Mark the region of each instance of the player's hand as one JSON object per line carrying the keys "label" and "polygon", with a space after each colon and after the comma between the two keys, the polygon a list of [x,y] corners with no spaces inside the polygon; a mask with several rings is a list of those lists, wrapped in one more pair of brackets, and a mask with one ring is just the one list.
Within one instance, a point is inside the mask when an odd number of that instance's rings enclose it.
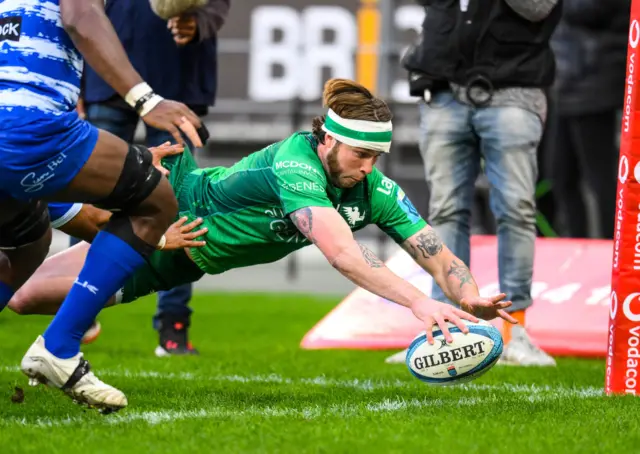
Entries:
{"label": "player's hand", "polygon": [[165,157],[182,153],[184,150],[184,146],[176,144],[172,144],[168,141],[156,147],[150,147],[149,150],[153,157],[153,164],[165,177],[169,174],[168,170],[162,166],[161,160]]}
{"label": "player's hand", "polygon": [[448,304],[441,303],[434,300],[427,299],[415,302],[411,308],[415,316],[424,322],[426,326],[426,331],[427,341],[433,346],[434,340],[432,329],[435,324],[439,327],[448,343],[454,342],[449,329],[448,322],[458,327],[463,333],[467,334],[469,330],[462,320],[467,320],[473,322],[478,322],[478,318],[471,314]]}
{"label": "player's hand", "polygon": [[491,320],[497,317],[500,317],[506,321],[516,325],[518,321],[503,310],[513,305],[511,301],[502,301],[506,298],[506,294],[502,293],[488,298],[478,296],[471,298],[464,298],[460,301],[460,305],[463,310],[472,314],[484,320]]}
{"label": "player's hand", "polygon": [[164,99],[142,118],[145,123],[157,129],[168,131],[173,136],[177,143],[182,144],[184,142],[180,132],[181,131],[188,137],[195,147],[202,147],[203,144],[197,131],[201,126],[201,122],[198,116],[185,105],[181,103]]}
{"label": "player's hand", "polygon": [[190,14],[183,14],[183,15],[171,18],[167,23],[167,28],[171,31],[173,38],[177,45],[181,46],[187,44],[195,39],[197,31],[197,22],[194,15]]}
{"label": "player's hand", "polygon": [[196,238],[205,234],[209,231],[206,227],[201,229],[195,230],[198,226],[202,224],[203,219],[199,218],[187,224],[185,224],[188,218],[186,217],[181,217],[180,219],[171,225],[165,233],[166,243],[162,250],[171,250],[195,247],[201,247],[206,245],[206,241],[198,241]]}

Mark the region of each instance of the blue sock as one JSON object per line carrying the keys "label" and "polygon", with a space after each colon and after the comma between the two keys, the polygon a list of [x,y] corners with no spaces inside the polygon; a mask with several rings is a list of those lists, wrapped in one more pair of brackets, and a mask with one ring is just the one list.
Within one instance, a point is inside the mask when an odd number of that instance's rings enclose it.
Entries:
{"label": "blue sock", "polygon": [[0,313],[5,308],[13,296],[15,291],[8,285],[0,281]]}
{"label": "blue sock", "polygon": [[95,238],[87,254],[84,266],[62,305],[51,323],[43,335],[47,350],[58,358],[65,359],[73,357],[79,352],[81,339],[110,298],[120,289],[137,268],[145,263],[141,255],[121,239],[105,231],[101,231]]}

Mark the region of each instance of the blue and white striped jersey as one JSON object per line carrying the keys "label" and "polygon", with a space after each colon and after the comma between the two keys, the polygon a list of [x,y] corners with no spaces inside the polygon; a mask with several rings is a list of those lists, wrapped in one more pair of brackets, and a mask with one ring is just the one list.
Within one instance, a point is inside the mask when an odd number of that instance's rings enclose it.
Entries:
{"label": "blue and white striped jersey", "polygon": [[0,120],[36,115],[59,115],[72,111],[76,106],[80,90],[80,84],[83,68],[83,59],[62,26],[59,0],[0,0]]}

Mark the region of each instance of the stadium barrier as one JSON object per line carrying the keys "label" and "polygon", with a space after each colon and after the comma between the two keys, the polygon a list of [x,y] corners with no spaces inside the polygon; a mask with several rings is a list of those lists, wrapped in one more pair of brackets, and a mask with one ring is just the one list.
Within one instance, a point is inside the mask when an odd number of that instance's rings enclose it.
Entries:
{"label": "stadium barrier", "polygon": [[[527,313],[526,327],[533,341],[550,354],[592,357],[605,357],[607,349],[607,325],[610,296],[610,278],[612,242],[608,240],[585,240],[537,238],[532,290],[533,304]],[[410,310],[358,288],[351,293],[303,338],[301,346],[306,349],[340,348],[357,349],[405,349],[417,333],[425,329]],[[499,292],[497,260],[497,241],[495,236],[471,236],[471,269],[482,295],[488,296]],[[387,261],[389,268],[427,294],[431,293],[432,277],[420,268],[406,252],[400,250]],[[494,324],[500,328],[501,321],[494,320]]]}

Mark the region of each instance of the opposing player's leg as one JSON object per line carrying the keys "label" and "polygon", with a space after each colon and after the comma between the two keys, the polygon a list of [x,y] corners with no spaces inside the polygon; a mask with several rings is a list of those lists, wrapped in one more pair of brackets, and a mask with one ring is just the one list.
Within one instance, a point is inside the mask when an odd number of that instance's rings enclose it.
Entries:
{"label": "opposing player's leg", "polygon": [[19,201],[11,198],[0,196],[0,312],[7,305],[14,294],[44,260],[49,250],[51,239],[51,231],[46,204],[37,200],[25,201]]}
{"label": "opposing player's leg", "polygon": [[[21,369],[28,377],[61,389],[77,401],[109,411],[127,406],[127,400],[122,392],[100,381],[90,372],[88,363],[80,352],[81,339],[99,312],[137,268],[144,264],[177,212],[177,202],[168,182],[154,166],[152,155],[145,147],[130,145],[113,135],[100,130],[92,149],[87,151],[80,144],[78,154],[86,153],[85,163],[66,186],[50,195],[52,200],[91,202],[100,207],[115,211],[105,228],[95,238],[87,253],[85,262],[58,312],[43,335],[38,337],[22,360]],[[90,142],[90,133],[85,141]]]}
{"label": "opposing player's leg", "polygon": [[[67,294],[73,286],[75,280],[84,265],[90,245],[85,241],[58,253],[47,259],[14,295],[8,304],[8,308],[21,315],[29,315],[33,314],[44,315],[55,315],[58,311]],[[105,307],[112,306],[116,299],[112,297],[107,302]]]}
{"label": "opposing player's leg", "polygon": [[[91,243],[103,225],[107,223],[112,214],[87,204],[49,203],[49,211],[52,225],[68,234],[73,234],[87,241],[47,258],[44,262],[11,299],[9,306],[14,312],[23,315],[33,314],[46,315],[56,314],[65,297],[74,284],[76,278],[82,269]],[[167,229],[165,249],[154,253],[143,267],[137,269],[114,298],[109,299],[105,307],[122,302],[128,303],[154,292],[197,281],[204,274],[185,252],[185,248],[194,248],[203,247],[207,243],[194,239],[206,234],[207,229],[198,228],[202,222],[201,218],[185,225],[186,217],[182,217]],[[89,330],[83,337],[91,336]]]}

